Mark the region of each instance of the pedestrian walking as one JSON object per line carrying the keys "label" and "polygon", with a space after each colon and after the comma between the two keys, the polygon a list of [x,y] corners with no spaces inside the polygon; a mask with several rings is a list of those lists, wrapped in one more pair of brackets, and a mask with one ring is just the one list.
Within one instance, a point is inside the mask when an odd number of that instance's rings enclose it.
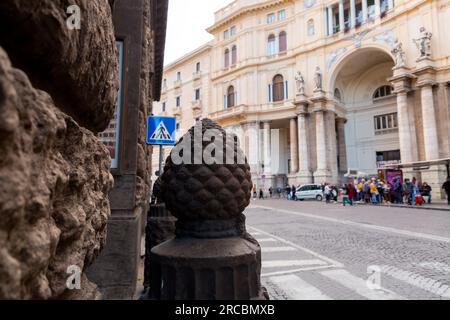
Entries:
{"label": "pedestrian walking", "polygon": [[286,188],[287,199],[290,200],[291,200],[291,187],[288,185]]}
{"label": "pedestrian walking", "polygon": [[427,198],[427,203],[430,204],[431,204],[432,194],[432,189],[430,185],[426,182],[425,182],[422,184],[421,191],[422,196]]}
{"label": "pedestrian walking", "polygon": [[331,189],[331,196],[333,201],[336,202],[338,201],[338,190],[336,186],[332,186]]}
{"label": "pedestrian walking", "polygon": [[271,186],[269,189],[270,200],[271,199],[273,195],[273,190]]}
{"label": "pedestrian walking", "polygon": [[295,185],[292,185],[291,192],[291,200],[295,200],[294,201],[296,200],[295,192],[296,194],[296,189]]}
{"label": "pedestrian walking", "polygon": [[352,183],[345,185],[345,189],[346,195],[344,195],[343,200],[343,206],[345,207],[347,203],[353,206],[353,201],[355,194],[355,188]]}
{"label": "pedestrian walking", "polygon": [[375,183],[375,180],[372,180],[370,184],[370,190],[371,200],[373,204],[378,204],[378,198],[379,194],[378,189]]}
{"label": "pedestrian walking", "polygon": [[259,194],[259,199],[264,199],[264,194],[262,189],[260,189]]}
{"label": "pedestrian walking", "polygon": [[255,184],[253,187],[253,199],[256,200],[257,198],[257,188]]}
{"label": "pedestrian walking", "polygon": [[450,177],[448,177],[446,182],[443,184],[442,189],[444,189],[447,195],[448,203],[449,206],[450,204]]}
{"label": "pedestrian walking", "polygon": [[331,189],[329,185],[327,184],[325,184],[324,189],[324,194],[326,199],[326,203],[330,203],[331,201]]}

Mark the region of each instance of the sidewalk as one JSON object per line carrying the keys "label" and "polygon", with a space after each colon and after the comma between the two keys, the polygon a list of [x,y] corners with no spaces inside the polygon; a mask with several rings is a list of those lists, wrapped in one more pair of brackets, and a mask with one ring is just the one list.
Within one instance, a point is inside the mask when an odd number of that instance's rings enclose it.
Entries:
{"label": "sidewalk", "polygon": [[[359,205],[363,206],[365,205],[376,206],[393,207],[409,209],[435,210],[442,211],[449,211],[450,213],[450,205],[448,205],[446,200],[436,200],[431,203],[432,204],[427,204],[420,206],[421,205],[416,206],[412,206],[405,204],[395,204],[391,203],[375,204],[368,204],[360,202],[354,202],[355,205]],[[342,200],[340,199],[338,204],[342,204]]]}

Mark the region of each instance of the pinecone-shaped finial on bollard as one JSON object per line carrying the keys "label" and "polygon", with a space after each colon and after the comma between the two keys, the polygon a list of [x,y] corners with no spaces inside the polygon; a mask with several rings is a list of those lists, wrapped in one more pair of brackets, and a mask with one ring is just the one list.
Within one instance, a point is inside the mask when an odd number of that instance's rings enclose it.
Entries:
{"label": "pinecone-shaped finial on bollard", "polygon": [[244,211],[250,202],[252,185],[250,168],[245,157],[240,149],[234,135],[227,134],[224,129],[209,119],[204,119],[191,128],[174,148],[166,163],[161,185],[161,195],[168,209],[178,220],[176,226],[176,237],[152,249],[151,258],[153,262],[152,269],[151,295],[153,299],[172,300],[202,300],[265,299],[260,283],[261,259],[260,245],[246,232]]}
{"label": "pinecone-shaped finial on bollard", "polygon": [[[237,140],[232,134],[228,134],[219,125],[208,119],[204,119],[191,128],[174,149],[174,153],[178,152],[184,155],[187,147],[191,146],[190,164],[184,163],[175,164],[171,156],[167,159],[162,180],[161,194],[168,209],[178,219],[177,234],[187,236],[206,237],[238,236],[245,232],[245,222],[242,213],[250,202],[252,185],[250,168],[243,153],[239,148]],[[196,164],[195,158],[199,160],[199,156],[203,158],[200,164]],[[212,164],[206,165],[205,161]]]}

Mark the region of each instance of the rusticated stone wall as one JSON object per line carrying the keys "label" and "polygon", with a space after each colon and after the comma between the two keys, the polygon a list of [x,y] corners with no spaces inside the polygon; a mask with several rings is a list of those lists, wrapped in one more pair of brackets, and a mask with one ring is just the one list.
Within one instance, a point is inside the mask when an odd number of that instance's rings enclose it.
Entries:
{"label": "rusticated stone wall", "polygon": [[[118,87],[115,40],[109,0],[84,1],[42,0],[37,1],[15,0],[2,0],[0,4],[0,293],[0,299],[48,299],[52,298],[74,299],[99,298],[98,289],[82,274],[81,290],[69,290],[66,285],[68,266],[78,266],[83,272],[99,254],[106,241],[106,226],[110,213],[108,193],[114,183],[110,171],[110,158],[107,150],[96,137],[97,132],[105,129],[113,113]],[[82,13],[81,30],[69,30],[66,25],[66,8],[73,3],[79,5]]]}

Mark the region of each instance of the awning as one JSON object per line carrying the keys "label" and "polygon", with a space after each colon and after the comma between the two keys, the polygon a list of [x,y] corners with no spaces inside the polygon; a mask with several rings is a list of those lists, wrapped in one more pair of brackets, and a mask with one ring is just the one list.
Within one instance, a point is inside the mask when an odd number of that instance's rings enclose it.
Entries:
{"label": "awning", "polygon": [[427,170],[431,166],[443,165],[446,166],[447,170],[447,176],[450,176],[450,158],[445,158],[447,159],[443,159],[424,161],[420,161],[408,163],[403,163],[388,165],[381,168],[380,167],[381,170],[386,169],[398,169],[411,168],[417,170]]}

